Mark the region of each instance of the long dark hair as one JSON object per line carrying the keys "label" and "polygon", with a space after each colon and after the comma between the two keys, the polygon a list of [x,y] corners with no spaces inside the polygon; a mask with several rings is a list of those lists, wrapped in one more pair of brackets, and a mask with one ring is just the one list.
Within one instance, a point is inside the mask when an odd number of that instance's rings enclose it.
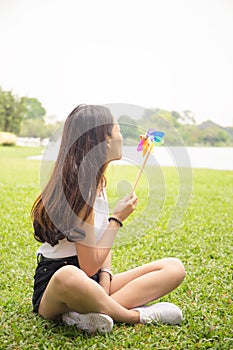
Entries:
{"label": "long dark hair", "polygon": [[60,149],[52,174],[46,186],[34,203],[31,214],[34,221],[35,238],[41,242],[48,242],[53,246],[57,244],[59,240],[65,238],[70,230],[74,229],[77,222],[78,215],[82,210],[82,220],[85,221],[91,214],[96,196],[97,186],[105,186],[105,179],[104,175],[107,165],[107,149],[106,138],[111,136],[112,130],[114,123],[112,115],[109,109],[103,106],[91,105],[79,105],[68,116],[64,125]]}

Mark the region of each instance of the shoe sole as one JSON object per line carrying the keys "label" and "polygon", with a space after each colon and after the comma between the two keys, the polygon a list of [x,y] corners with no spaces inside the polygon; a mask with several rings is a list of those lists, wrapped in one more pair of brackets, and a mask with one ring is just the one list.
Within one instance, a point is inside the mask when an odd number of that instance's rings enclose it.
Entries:
{"label": "shoe sole", "polygon": [[75,312],[71,312],[64,315],[63,316],[63,321],[68,325],[76,325],[77,328],[85,331],[89,333],[93,333],[97,332],[102,333],[108,333],[112,330],[113,326],[113,321],[111,317],[107,315],[98,313],[96,313],[80,314]]}

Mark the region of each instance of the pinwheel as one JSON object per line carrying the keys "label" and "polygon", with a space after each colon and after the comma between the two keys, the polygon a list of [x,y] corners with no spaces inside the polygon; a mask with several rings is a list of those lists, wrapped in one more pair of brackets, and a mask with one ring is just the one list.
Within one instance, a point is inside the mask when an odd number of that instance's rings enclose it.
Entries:
{"label": "pinwheel", "polygon": [[149,128],[145,135],[140,135],[140,142],[138,145],[137,150],[143,152],[143,158],[146,154],[143,164],[137,177],[134,185],[131,192],[134,192],[141,175],[151,152],[153,152],[155,146],[159,146],[162,143],[165,133],[161,131],[155,131],[157,130],[153,128]]}
{"label": "pinwheel", "polygon": [[154,146],[159,145],[162,143],[163,135],[164,137],[164,132],[158,131],[157,131],[153,128],[151,128],[147,131],[146,135],[140,135],[140,139],[141,139],[140,143],[138,145],[137,150],[139,151],[143,151],[143,156],[145,156],[145,155],[148,151],[151,152],[153,151]]}

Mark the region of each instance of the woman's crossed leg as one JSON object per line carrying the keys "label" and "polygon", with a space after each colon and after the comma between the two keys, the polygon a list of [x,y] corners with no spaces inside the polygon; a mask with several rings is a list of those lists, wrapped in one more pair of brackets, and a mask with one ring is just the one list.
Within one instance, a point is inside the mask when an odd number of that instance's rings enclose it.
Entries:
{"label": "woman's crossed leg", "polygon": [[49,319],[58,319],[61,315],[70,311],[74,311],[81,314],[94,313],[100,313],[108,315],[116,322],[124,322],[130,324],[140,323],[139,312],[131,309],[155,300],[175,289],[181,283],[185,276],[185,270],[180,260],[173,258],[166,258],[153,262],[149,263],[125,272],[114,275],[111,282],[110,295],[107,295],[101,286],[93,280],[88,277],[82,270],[72,265],[64,266],[55,272],[48,285],[41,300],[38,312],[43,317]]}

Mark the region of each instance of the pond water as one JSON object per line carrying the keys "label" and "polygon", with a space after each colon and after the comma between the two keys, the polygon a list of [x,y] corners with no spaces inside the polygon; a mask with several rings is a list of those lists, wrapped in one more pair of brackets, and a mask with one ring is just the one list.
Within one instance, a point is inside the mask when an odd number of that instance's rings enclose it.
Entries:
{"label": "pond water", "polygon": [[[186,147],[162,146],[155,149],[154,154],[150,156],[147,163],[148,165],[161,166],[204,168],[224,170],[233,170],[233,147]],[[113,162],[115,164],[119,164],[142,165],[143,161],[142,153],[137,151],[135,146],[123,146],[123,156],[122,160]],[[56,159],[58,147],[54,147],[44,154],[43,158],[47,160],[54,160]],[[34,156],[28,158],[42,160],[42,156]]]}
{"label": "pond water", "polygon": [[[233,147],[226,148],[224,147],[171,147],[162,146],[162,147],[155,148],[154,154],[150,156],[147,163],[148,165],[163,166],[176,166],[198,168],[204,168],[224,170],[233,170]],[[115,164],[137,164],[141,165],[143,162],[142,152],[137,152],[136,147],[132,146],[123,146],[123,159],[120,161],[116,161]]]}

